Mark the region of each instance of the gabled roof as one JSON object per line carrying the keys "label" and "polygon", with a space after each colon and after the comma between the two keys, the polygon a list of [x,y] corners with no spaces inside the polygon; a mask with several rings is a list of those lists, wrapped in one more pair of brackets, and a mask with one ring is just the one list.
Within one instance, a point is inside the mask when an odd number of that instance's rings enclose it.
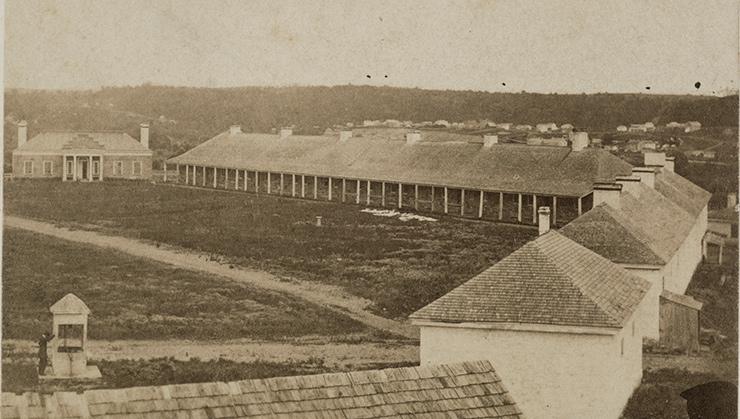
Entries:
{"label": "gabled roof", "polygon": [[601,204],[569,223],[560,230],[564,235],[616,263],[655,265],[668,264],[690,233],[696,222],[698,214],[689,213],[688,205],[680,205],[657,190],[638,182],[629,192],[621,192],[618,210],[606,204]]}
{"label": "gabled roof", "polygon": [[277,135],[236,133],[224,132],[179,156],[169,159],[170,163],[210,166],[356,179],[436,185],[495,191],[580,196],[589,193],[594,182],[613,180],[614,176],[630,174],[632,166],[606,151],[590,148],[574,153],[569,147],[533,146],[517,144],[498,144],[484,148],[480,137],[433,131],[424,131],[420,142],[408,146],[404,140],[405,130],[368,131],[357,130],[351,139],[339,142],[336,136],[309,136],[293,135],[281,140]]}
{"label": "gabled roof", "polygon": [[151,153],[151,150],[143,146],[140,142],[123,132],[66,131],[49,131],[38,134],[14,151],[27,152],[25,151],[63,153],[64,151],[81,150],[98,150],[124,152]]}
{"label": "gabled roof", "polygon": [[562,234],[589,249],[615,263],[654,265],[661,265],[666,262],[652,250],[648,244],[649,240],[639,229],[619,212],[603,202],[565,226],[558,230]]}
{"label": "gabled roof", "polygon": [[[26,393],[22,395],[2,393],[2,419],[14,419],[24,417],[31,419],[51,418],[112,417],[123,419],[172,417],[185,418],[223,418],[272,417],[341,418],[421,417],[520,418],[520,412],[489,361],[479,361],[455,364],[316,375],[247,380],[226,383],[221,382],[103,390],[88,390],[83,393],[59,392],[52,394]],[[58,412],[56,417],[46,412]],[[22,416],[23,409],[28,416]]]}
{"label": "gabled roof", "polygon": [[699,310],[703,307],[703,303],[696,300],[692,297],[687,295],[678,294],[671,292],[667,290],[662,290],[660,297],[666,300],[695,310]]}
{"label": "gabled roof", "polygon": [[681,207],[693,216],[697,216],[707,205],[711,197],[711,193],[696,185],[690,181],[671,171],[662,169],[657,173],[655,181],[655,190],[659,192],[673,203]]}
{"label": "gabled roof", "polygon": [[89,309],[84,302],[75,295],[71,293],[69,293],[63,297],[50,307],[50,312],[54,314],[89,314],[90,310]]}
{"label": "gabled roof", "polygon": [[516,323],[617,328],[624,326],[640,303],[649,287],[648,282],[627,272],[611,262],[555,231],[550,231],[525,245],[477,276],[411,315],[411,319],[453,323]]}

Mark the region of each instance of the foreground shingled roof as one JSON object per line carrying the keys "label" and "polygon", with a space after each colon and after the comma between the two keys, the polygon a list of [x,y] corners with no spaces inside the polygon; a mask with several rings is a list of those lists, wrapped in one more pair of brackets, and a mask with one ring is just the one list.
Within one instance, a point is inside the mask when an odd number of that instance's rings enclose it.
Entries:
{"label": "foreground shingled roof", "polygon": [[181,155],[167,161],[171,163],[210,166],[311,175],[456,187],[501,192],[515,192],[569,196],[582,196],[590,193],[594,182],[611,181],[618,175],[630,175],[632,166],[603,149],[590,148],[575,153],[568,147],[532,146],[517,144],[498,144],[484,148],[480,137],[429,131],[423,131],[421,142],[407,146],[402,132],[391,130],[366,133],[359,129],[353,137],[345,141],[339,141],[337,136],[308,136],[292,135],[282,140],[271,134],[222,133]]}
{"label": "foreground shingled roof", "polygon": [[611,262],[555,231],[550,231],[525,245],[477,276],[411,315],[411,319],[453,323],[514,323],[619,328],[625,325],[642,300],[649,287],[648,282],[627,272]]}
{"label": "foreground shingled roof", "polygon": [[23,152],[29,151],[36,152],[47,152],[60,153],[65,151],[78,150],[94,150],[124,152],[151,153],[151,151],[134,138],[125,133],[121,132],[95,131],[91,132],[83,131],[78,132],[74,131],[50,131],[40,133],[32,138],[27,142],[16,149],[16,151]]}
{"label": "foreground shingled roof", "polygon": [[138,419],[159,418],[297,418],[377,418],[388,417],[421,418],[456,417],[475,418],[520,418],[520,412],[488,360],[455,364],[276,378],[212,383],[188,384],[104,390],[90,390],[83,393],[59,392],[47,396],[29,392],[21,395],[2,393],[2,419],[30,418],[134,418]]}

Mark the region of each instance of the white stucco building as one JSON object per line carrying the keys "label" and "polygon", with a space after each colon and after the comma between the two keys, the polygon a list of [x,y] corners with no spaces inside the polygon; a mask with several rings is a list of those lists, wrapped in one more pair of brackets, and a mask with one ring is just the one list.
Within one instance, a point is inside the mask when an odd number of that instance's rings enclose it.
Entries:
{"label": "white stucco building", "polygon": [[477,276],[412,315],[412,320],[421,330],[421,365],[447,363],[456,360],[491,360],[525,415],[530,418],[618,418],[633,391],[639,384],[642,372],[642,334],[635,317],[649,288],[648,283],[555,231],[548,231]]}
{"label": "white stucco building", "polygon": [[651,283],[651,288],[646,300],[644,313],[640,321],[646,337],[656,339],[660,338],[659,301],[663,289],[678,294],[684,294],[696,268],[702,259],[702,245],[707,228],[707,206],[711,194],[673,172],[673,161],[662,153],[645,153],[645,167],[634,167],[632,176],[617,177],[612,181],[595,187],[593,199],[595,207],[562,228],[561,233]]}

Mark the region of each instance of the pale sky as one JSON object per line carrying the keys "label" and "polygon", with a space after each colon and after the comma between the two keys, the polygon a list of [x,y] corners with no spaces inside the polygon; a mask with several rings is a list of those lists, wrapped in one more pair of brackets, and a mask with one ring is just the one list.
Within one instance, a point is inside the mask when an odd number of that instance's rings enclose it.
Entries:
{"label": "pale sky", "polygon": [[520,91],[572,93],[621,92],[714,94],[718,90],[738,88],[738,0],[598,0],[358,1],[93,0],[5,0],[5,87],[71,89],[148,83],[185,86],[326,85],[353,84],[516,92]]}

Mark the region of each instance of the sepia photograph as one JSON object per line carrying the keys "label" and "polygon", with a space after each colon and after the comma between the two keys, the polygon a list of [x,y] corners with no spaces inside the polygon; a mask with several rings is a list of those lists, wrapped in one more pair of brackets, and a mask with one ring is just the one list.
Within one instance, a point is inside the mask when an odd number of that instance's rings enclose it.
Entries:
{"label": "sepia photograph", "polygon": [[4,0],[2,7],[3,148],[1,285],[2,419],[428,418],[573,419],[738,418],[738,170],[740,0],[135,0]]}

